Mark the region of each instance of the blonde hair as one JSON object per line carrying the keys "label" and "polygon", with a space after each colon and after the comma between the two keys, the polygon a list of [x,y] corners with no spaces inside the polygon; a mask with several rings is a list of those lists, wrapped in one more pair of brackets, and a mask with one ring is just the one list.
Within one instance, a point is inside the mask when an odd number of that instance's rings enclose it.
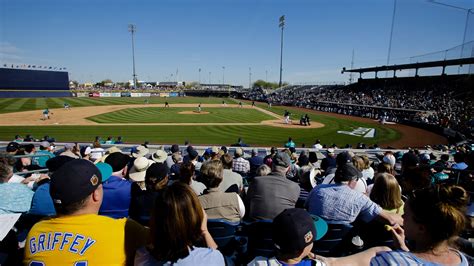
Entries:
{"label": "blonde hair", "polygon": [[360,171],[364,170],[365,168],[366,170],[365,165],[363,158],[359,156],[354,156],[353,158],[352,156],[352,161],[354,166]]}
{"label": "blonde hair", "polygon": [[375,178],[375,182],[370,194],[370,199],[374,202],[381,206],[383,209],[388,210],[396,209],[400,208],[403,204],[403,202],[401,198],[401,194],[400,187],[396,179],[393,175],[386,173],[378,174]]}

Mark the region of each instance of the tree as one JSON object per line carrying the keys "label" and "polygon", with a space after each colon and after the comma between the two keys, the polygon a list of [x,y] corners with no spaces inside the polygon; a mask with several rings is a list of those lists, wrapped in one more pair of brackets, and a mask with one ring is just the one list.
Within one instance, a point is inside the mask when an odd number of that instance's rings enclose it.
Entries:
{"label": "tree", "polygon": [[[254,82],[253,85],[254,88],[271,89],[275,89],[279,87],[278,84],[279,83],[271,82],[267,82],[262,80],[258,80]],[[285,82],[283,85],[284,86],[288,85],[289,84]]]}

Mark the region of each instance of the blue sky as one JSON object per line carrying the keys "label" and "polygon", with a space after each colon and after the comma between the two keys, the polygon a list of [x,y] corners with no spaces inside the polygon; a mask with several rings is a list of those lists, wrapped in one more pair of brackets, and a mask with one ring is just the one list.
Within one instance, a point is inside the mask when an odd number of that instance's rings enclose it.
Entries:
{"label": "blue sky", "polygon": [[[222,0],[218,1],[196,0],[155,1],[95,0],[0,0],[0,63],[54,66],[67,68],[71,78],[81,82],[98,81],[109,78],[115,81],[131,80],[132,71],[131,35],[127,30],[128,23],[136,24],[135,49],[136,67],[139,80],[163,81],[175,80],[177,68],[179,80],[198,81],[201,67],[201,83],[210,82],[221,84],[224,66],[224,82],[248,86],[250,66],[253,80],[260,79],[271,81],[279,81],[280,33],[277,19],[282,15],[286,15],[286,26],[284,34],[283,69],[283,80],[291,83],[348,81],[349,75],[340,73],[343,66],[350,68],[352,49],[355,51],[354,67],[381,65],[386,64],[394,0],[287,0]],[[410,63],[410,57],[431,52],[444,50],[462,44],[466,15],[464,11],[433,4],[425,0],[398,0],[392,42],[391,63]],[[474,8],[474,0],[436,0],[441,2],[468,8]],[[467,41],[474,40],[474,14],[470,14]],[[443,59],[441,53],[436,55],[437,59]]]}

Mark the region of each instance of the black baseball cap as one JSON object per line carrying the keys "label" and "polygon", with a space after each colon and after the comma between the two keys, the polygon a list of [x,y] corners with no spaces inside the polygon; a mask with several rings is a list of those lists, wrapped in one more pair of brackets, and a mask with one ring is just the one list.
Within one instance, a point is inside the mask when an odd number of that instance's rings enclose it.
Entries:
{"label": "black baseball cap", "polygon": [[350,181],[356,179],[361,178],[362,174],[354,165],[350,164],[343,164],[345,165],[338,166],[336,171],[335,174],[335,181],[338,182]]}
{"label": "black baseball cap", "polygon": [[352,156],[347,152],[342,152],[338,154],[336,158],[336,164],[339,166],[353,162],[352,161]]}
{"label": "black baseball cap", "polygon": [[159,182],[165,178],[167,176],[168,176],[169,169],[166,163],[153,163],[155,164],[151,164],[146,171],[145,177],[145,181],[150,180],[151,178],[155,179],[152,181],[156,182]]}
{"label": "black baseball cap", "polygon": [[50,172],[55,172],[65,164],[70,161],[75,160],[74,158],[67,156],[57,156],[52,158],[51,158],[46,161],[46,166]]}
{"label": "black baseball cap", "polygon": [[122,170],[128,164],[130,160],[130,156],[124,154],[120,152],[116,152],[107,156],[106,160],[105,158],[105,163],[109,164],[112,168],[114,173],[115,172]]}
{"label": "black baseball cap", "polygon": [[7,153],[8,152],[14,152],[20,149],[20,144],[16,142],[9,142],[6,148]]}
{"label": "black baseball cap", "polygon": [[58,205],[67,205],[78,202],[84,199],[94,191],[101,183],[102,176],[100,170],[90,161],[82,159],[75,159],[66,163],[51,175],[50,192],[51,197],[54,203]]}
{"label": "black baseball cap", "polygon": [[287,209],[274,218],[272,225],[272,235],[275,247],[282,253],[286,254],[300,251],[312,243],[317,239],[317,232],[313,220],[307,211],[297,208],[293,208],[291,209]]}

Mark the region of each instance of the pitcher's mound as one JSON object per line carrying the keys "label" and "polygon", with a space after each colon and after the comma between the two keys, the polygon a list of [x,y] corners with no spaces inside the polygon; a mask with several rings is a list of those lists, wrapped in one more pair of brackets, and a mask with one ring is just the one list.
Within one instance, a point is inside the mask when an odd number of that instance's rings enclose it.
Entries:
{"label": "pitcher's mound", "polygon": [[183,111],[178,113],[179,114],[185,114],[190,115],[188,114],[195,115],[209,114],[209,112],[203,111],[200,112],[196,111]]}

